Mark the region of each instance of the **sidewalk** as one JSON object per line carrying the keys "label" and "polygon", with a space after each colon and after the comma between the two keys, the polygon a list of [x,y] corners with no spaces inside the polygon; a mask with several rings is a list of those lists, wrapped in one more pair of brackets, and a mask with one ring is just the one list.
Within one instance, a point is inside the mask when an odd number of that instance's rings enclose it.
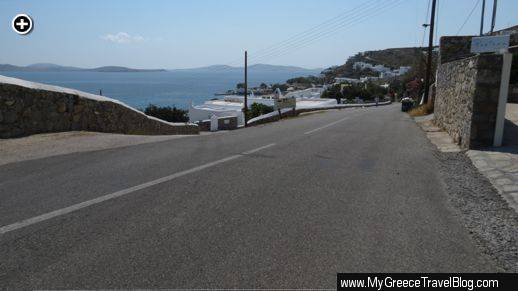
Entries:
{"label": "sidewalk", "polygon": [[498,148],[493,147],[481,150],[470,150],[466,153],[481,173],[488,178],[493,185],[512,207],[518,212],[518,104],[508,104],[506,109],[506,120],[504,132],[504,139],[503,146]]}
{"label": "sidewalk", "polygon": [[[517,213],[518,211],[518,104],[508,104],[506,109],[506,122],[504,132],[504,141],[502,147],[490,147],[482,149],[466,151],[466,155],[469,157],[473,164],[491,183],[498,192]],[[421,117],[416,117],[415,120],[418,124],[426,133],[431,142],[442,152],[458,152],[462,150],[455,144],[450,136],[432,123],[433,118],[433,114]]]}

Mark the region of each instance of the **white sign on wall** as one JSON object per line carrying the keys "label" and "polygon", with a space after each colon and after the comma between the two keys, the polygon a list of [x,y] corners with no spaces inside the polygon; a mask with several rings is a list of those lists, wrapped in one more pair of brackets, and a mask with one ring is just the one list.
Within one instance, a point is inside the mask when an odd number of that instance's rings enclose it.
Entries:
{"label": "white sign on wall", "polygon": [[505,50],[509,47],[510,35],[498,35],[496,36],[491,36],[473,37],[471,44],[471,52],[474,53],[499,52]]}

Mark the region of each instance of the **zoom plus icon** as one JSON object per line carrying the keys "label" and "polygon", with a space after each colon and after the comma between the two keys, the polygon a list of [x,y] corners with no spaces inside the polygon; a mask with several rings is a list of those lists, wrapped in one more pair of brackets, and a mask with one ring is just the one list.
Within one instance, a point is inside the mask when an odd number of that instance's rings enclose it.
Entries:
{"label": "zoom plus icon", "polygon": [[15,32],[21,35],[25,35],[31,32],[31,31],[33,27],[33,22],[31,18],[26,14],[18,14],[13,18],[12,23],[12,27]]}

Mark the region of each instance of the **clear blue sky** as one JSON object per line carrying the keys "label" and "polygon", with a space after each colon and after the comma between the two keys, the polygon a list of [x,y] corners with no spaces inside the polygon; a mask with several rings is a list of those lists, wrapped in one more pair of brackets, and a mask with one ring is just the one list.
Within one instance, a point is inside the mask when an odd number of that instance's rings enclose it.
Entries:
{"label": "clear blue sky", "polygon": [[[71,0],[22,1],[16,0],[0,0],[0,63],[23,65],[40,62],[48,62],[71,66],[92,67],[107,65],[118,65],[139,68],[178,68],[195,67],[216,64],[238,64],[244,49],[248,49],[251,57],[259,50],[273,45],[367,2],[367,0],[187,0],[182,1],[92,0],[87,1]],[[426,11],[429,0],[402,0],[402,4],[394,8],[366,10],[368,16],[361,19],[362,13],[341,18],[356,23],[335,31],[327,28],[329,36],[313,42],[301,41],[306,47],[296,49],[292,45],[270,57],[265,57],[258,62],[283,65],[294,65],[312,68],[342,64],[350,56],[360,51],[397,47],[421,45]],[[439,0],[438,35],[455,35],[478,0]],[[518,0],[500,0],[496,27],[501,28],[518,24]],[[32,33],[26,36],[19,36],[12,31],[10,21],[17,13],[27,13],[35,20],[35,27]],[[462,30],[460,34],[477,34],[479,27],[481,3]],[[492,0],[487,0],[487,30],[489,27]],[[398,0],[376,0],[378,6]],[[360,18],[362,22],[352,21]]]}

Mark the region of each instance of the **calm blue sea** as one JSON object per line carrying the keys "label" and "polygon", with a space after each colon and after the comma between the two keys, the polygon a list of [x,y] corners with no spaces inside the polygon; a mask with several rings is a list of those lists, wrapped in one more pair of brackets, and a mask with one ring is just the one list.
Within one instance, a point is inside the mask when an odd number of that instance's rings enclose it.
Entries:
{"label": "calm blue sea", "polygon": [[[196,105],[215,97],[214,93],[224,92],[235,87],[236,84],[243,81],[243,73],[232,71],[223,72],[209,71],[192,72],[188,71],[167,71],[165,72],[135,72],[127,73],[87,72],[0,72],[0,74],[36,82],[71,88],[95,94],[101,89],[104,96],[120,100],[133,107],[142,108],[149,104],[176,106],[182,108],[188,108],[191,101]],[[249,74],[249,82],[251,86],[256,86],[263,82],[268,84],[282,82],[290,78],[300,76],[305,74],[286,72],[258,72]]]}

